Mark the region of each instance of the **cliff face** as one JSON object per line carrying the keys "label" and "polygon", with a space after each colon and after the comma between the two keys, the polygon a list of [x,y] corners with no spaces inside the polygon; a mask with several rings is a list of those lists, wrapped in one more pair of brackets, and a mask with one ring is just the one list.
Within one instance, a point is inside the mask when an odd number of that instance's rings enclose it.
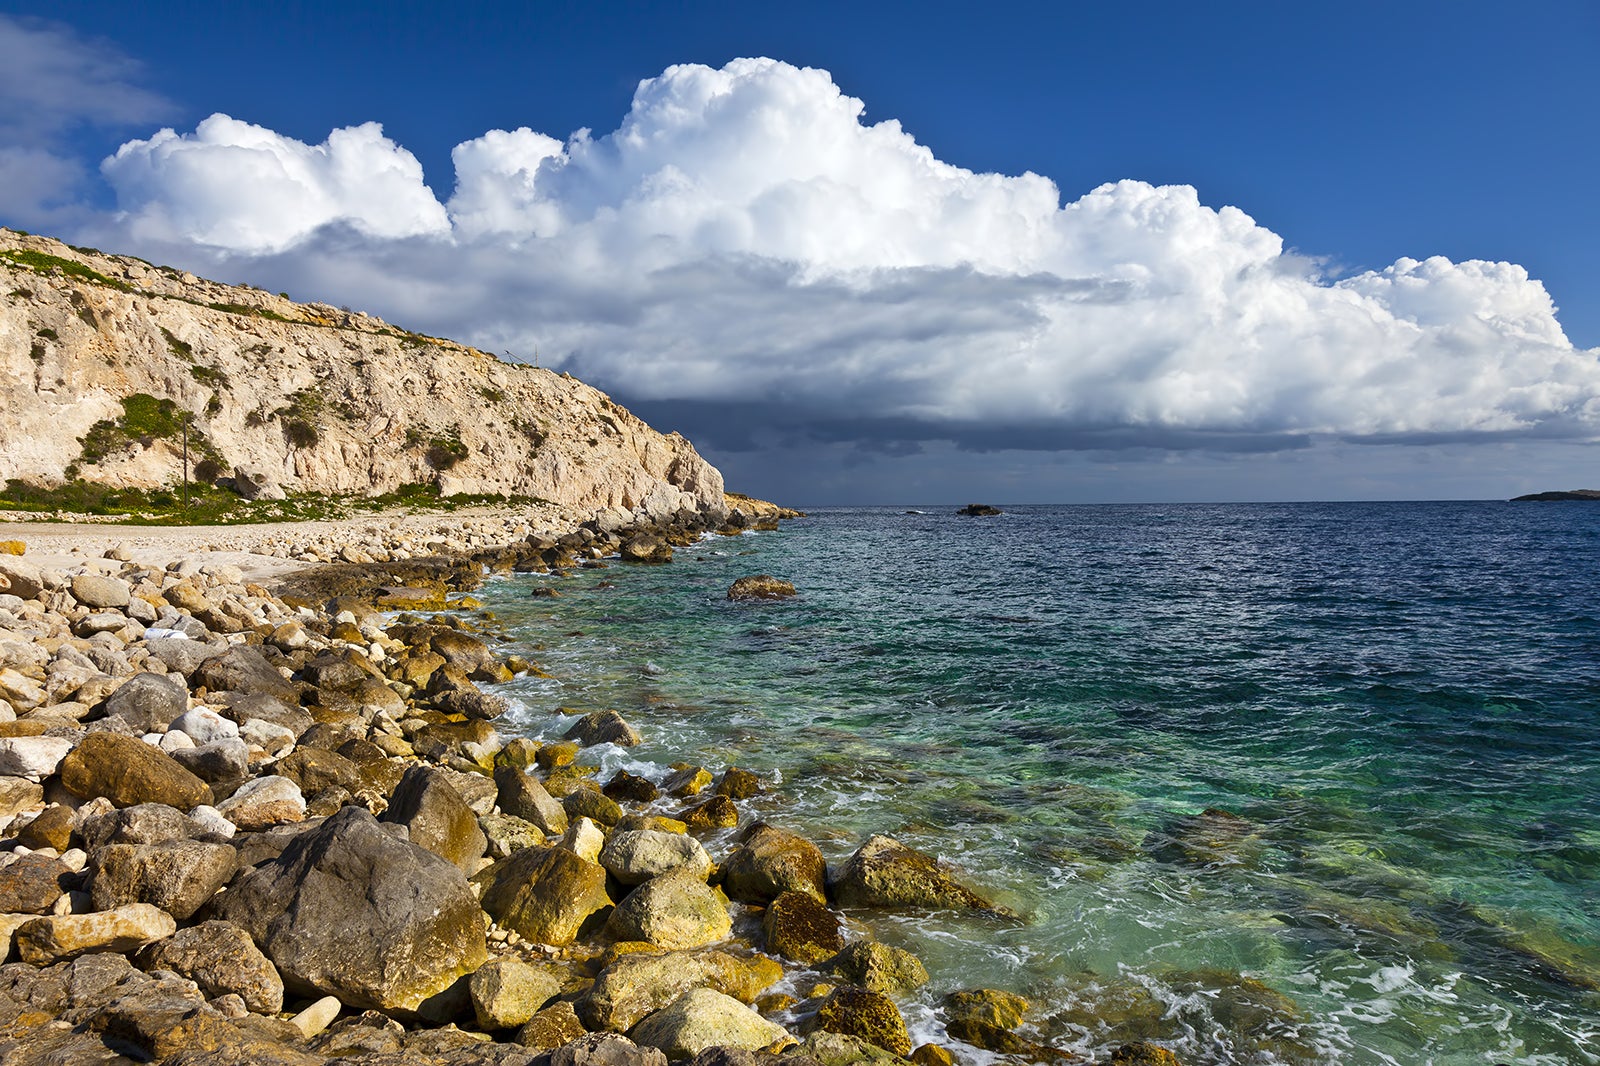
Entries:
{"label": "cliff face", "polygon": [[566,375],[500,360],[470,347],[406,332],[366,315],[203,279],[127,257],[75,250],[53,240],[0,229],[0,477],[53,483],[71,475],[120,487],[171,485],[181,478],[179,419],[191,420],[191,461],[209,457],[212,476],[246,472],[246,480],[292,490],[373,494],[416,483],[436,483],[445,494],[465,492],[535,496],[579,508],[623,508],[660,519],[687,510],[714,519],[725,510],[722,476],[680,434],[660,434],[599,391]]}

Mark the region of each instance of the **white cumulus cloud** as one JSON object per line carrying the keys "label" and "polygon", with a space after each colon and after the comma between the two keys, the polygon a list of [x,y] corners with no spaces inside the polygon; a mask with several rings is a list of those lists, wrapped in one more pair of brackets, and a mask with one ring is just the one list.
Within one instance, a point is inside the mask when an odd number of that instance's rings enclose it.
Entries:
{"label": "white cumulus cloud", "polygon": [[1193,188],[1121,180],[1066,200],[1048,178],[977,173],[942,162],[892,120],[872,124],[826,72],[749,58],[720,68],[680,65],[642,83],[616,131],[557,139],[526,128],[491,132],[455,147],[455,192],[441,205],[413,157],[370,124],[337,131],[316,147],[219,115],[183,137],[169,130],[125,146],[102,167],[122,203],[124,233],[174,259],[230,261],[233,275],[367,307],[403,323],[562,365],[629,399],[669,403],[751,428],[782,424],[875,442],[947,439],[977,447],[1283,447],[1316,435],[1398,441],[1517,435],[1592,440],[1600,429],[1600,351],[1576,349],[1563,334],[1546,289],[1515,264],[1404,259],[1385,269],[1332,281],[1239,208],[1202,205]]}
{"label": "white cumulus cloud", "polygon": [[134,237],[190,241],[249,254],[282,251],[331,223],[347,223],[366,236],[381,240],[449,232],[449,218],[423,182],[422,168],[413,155],[384,136],[380,125],[372,122],[332,131],[324,143],[313,146],[217,113],[202,121],[191,136],[163,128],[150,139],[127,142],[101,166],[128,211],[127,221]]}

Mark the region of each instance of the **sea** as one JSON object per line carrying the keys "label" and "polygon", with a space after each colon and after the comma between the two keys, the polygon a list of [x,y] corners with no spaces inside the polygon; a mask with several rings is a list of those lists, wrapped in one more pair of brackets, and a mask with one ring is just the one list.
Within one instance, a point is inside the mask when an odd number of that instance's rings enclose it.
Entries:
{"label": "sea", "polygon": [[[995,1061],[943,1034],[938,1002],[956,988],[999,987],[1029,999],[1029,1040],[1098,1059],[1126,1041],[1155,1041],[1187,1063],[1600,1064],[1600,505],[1585,503],[1373,503],[1006,507],[998,517],[962,517],[950,506],[818,509],[776,531],[705,537],[665,564],[490,577],[481,593],[499,631],[551,677],[522,677],[500,688],[515,704],[500,731],[554,739],[583,711],[615,707],[644,734],[642,746],[588,750],[602,777],[624,768],[660,779],[674,763],[755,769],[769,784],[741,813],[808,835],[836,863],[877,832],[949,861],[966,881],[1022,917],[850,913],[848,930],[914,951],[930,970],[931,984],[901,1001],[914,1037],[954,1046],[965,1063]],[[732,581],[758,572],[792,580],[799,595],[775,602],[729,602]],[[734,846],[728,832],[708,843],[719,859]]]}

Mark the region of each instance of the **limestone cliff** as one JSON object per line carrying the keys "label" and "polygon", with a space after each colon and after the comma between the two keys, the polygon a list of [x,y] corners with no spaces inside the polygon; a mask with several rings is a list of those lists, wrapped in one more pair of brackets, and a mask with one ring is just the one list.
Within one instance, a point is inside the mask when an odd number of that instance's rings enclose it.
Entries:
{"label": "limestone cliff", "polygon": [[180,271],[0,229],[0,477],[53,483],[71,475],[119,486],[172,485],[181,477],[180,442],[172,427],[190,417],[192,459],[210,458],[209,477],[245,472],[263,487],[372,495],[415,483],[437,483],[445,494],[465,492],[535,496],[579,508],[622,508],[660,519],[687,510],[714,521],[725,511],[722,476],[679,434],[660,434],[599,391],[567,375],[509,362],[457,343],[413,334],[361,313],[200,279]]}

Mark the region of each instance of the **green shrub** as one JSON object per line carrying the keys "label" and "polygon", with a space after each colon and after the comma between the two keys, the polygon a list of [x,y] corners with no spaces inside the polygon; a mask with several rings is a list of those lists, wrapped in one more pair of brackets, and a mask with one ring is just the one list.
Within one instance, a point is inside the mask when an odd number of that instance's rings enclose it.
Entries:
{"label": "green shrub", "polygon": [[46,351],[44,345],[38,342],[34,342],[31,347],[30,352],[31,359],[38,365],[42,365],[46,356]]}
{"label": "green shrub", "polygon": [[35,335],[40,338],[54,342],[59,340],[57,332],[50,328],[42,328],[37,330]]}
{"label": "green shrub", "polygon": [[269,319],[281,322],[291,322],[294,321],[270,309],[235,303],[216,302],[206,304],[210,309],[232,314]]}
{"label": "green shrub", "polygon": [[192,362],[193,358],[192,345],[180,339],[164,327],[160,327],[160,331],[165,339],[172,354],[183,360]]}
{"label": "green shrub", "polygon": [[290,417],[283,420],[283,426],[286,437],[293,446],[301,448],[311,447],[320,440],[320,433],[316,426],[304,420]]}
{"label": "green shrub", "polygon": [[429,441],[425,456],[428,463],[436,470],[445,471],[452,469],[469,455],[469,450],[460,439],[458,426],[452,425],[441,435],[433,438]]}
{"label": "green shrub", "polygon": [[189,368],[189,372],[194,379],[201,384],[214,389],[226,389],[230,387],[230,380],[227,374],[219,368],[198,364],[192,364]]}
{"label": "green shrub", "polygon": [[59,270],[63,275],[125,292],[131,292],[133,288],[124,282],[108,277],[89,267],[76,261],[33,250],[21,249],[0,250],[0,257],[38,273],[47,274]]}

